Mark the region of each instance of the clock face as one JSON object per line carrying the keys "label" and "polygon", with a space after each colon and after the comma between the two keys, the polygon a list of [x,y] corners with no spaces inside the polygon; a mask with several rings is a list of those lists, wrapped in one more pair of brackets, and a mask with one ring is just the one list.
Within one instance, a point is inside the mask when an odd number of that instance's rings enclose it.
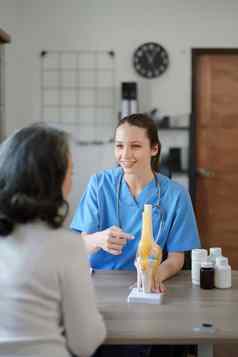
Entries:
{"label": "clock face", "polygon": [[169,59],[167,51],[160,45],[152,42],[147,42],[149,43],[145,43],[138,47],[134,53],[133,60],[133,64],[135,69],[138,74],[146,78],[154,78],[159,76],[164,73],[167,68],[169,64]]}

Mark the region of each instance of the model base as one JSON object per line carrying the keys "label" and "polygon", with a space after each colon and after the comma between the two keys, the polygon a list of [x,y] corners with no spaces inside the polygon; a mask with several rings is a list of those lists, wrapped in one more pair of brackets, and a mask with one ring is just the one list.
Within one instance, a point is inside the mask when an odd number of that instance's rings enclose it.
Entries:
{"label": "model base", "polygon": [[138,303],[157,304],[162,304],[164,294],[162,293],[144,293],[136,288],[133,288],[129,295],[127,300],[128,300],[129,303]]}

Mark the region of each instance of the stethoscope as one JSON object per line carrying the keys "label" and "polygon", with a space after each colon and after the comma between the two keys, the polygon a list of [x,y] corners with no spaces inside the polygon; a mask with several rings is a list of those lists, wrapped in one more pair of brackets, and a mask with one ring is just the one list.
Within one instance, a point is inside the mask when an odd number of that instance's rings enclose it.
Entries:
{"label": "stethoscope", "polygon": [[[158,232],[157,236],[155,240],[156,244],[158,242],[163,228],[164,222],[164,213],[160,203],[161,199],[161,189],[159,181],[157,176],[154,173],[154,178],[158,196],[157,204],[152,206],[152,207],[156,207],[158,209],[160,218],[160,223]],[[119,227],[121,227],[120,212],[120,195],[122,184],[123,176],[125,175],[121,174],[118,181],[116,192],[116,213]]]}

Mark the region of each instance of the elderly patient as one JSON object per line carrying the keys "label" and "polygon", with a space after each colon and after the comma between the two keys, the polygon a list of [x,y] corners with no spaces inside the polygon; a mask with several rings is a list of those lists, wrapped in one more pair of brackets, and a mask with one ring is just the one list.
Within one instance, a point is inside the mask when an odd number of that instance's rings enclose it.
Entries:
{"label": "elderly patient", "polygon": [[72,165],[67,136],[63,131],[41,125],[33,125],[18,131],[0,145],[0,356],[9,357],[17,356],[52,357],[69,357],[71,353],[82,356],[87,356],[92,354],[105,337],[105,327],[102,319],[96,308],[94,292],[90,279],[89,270],[83,240],[73,233],[63,228],[63,223],[68,211],[67,196],[71,188]]}

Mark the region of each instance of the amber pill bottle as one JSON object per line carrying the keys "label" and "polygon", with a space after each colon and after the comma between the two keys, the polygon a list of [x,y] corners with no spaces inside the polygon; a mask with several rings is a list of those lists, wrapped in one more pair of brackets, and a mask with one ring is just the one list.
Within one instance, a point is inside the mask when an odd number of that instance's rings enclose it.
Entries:
{"label": "amber pill bottle", "polygon": [[212,262],[203,262],[202,264],[201,262],[200,277],[200,288],[205,289],[213,289],[214,287],[215,274],[215,270]]}

